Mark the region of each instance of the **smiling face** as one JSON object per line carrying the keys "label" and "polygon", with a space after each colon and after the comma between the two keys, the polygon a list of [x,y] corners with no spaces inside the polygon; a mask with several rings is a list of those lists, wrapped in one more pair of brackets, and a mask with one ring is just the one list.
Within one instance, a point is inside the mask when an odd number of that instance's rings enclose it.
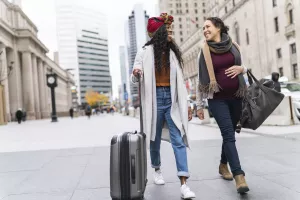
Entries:
{"label": "smiling face", "polygon": [[168,34],[168,40],[169,42],[172,41],[173,37],[173,31],[171,25],[167,25],[166,27]]}
{"label": "smiling face", "polygon": [[203,30],[203,34],[207,41],[215,41],[215,40],[219,35],[220,37],[220,28],[218,28],[211,22],[213,21],[207,20],[204,23]]}

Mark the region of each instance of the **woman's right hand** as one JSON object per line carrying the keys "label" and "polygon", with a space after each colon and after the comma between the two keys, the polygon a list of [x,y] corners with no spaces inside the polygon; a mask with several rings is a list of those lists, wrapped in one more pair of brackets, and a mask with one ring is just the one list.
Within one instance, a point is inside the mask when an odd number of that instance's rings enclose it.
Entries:
{"label": "woman's right hand", "polygon": [[198,111],[197,109],[197,115],[200,120],[204,120],[204,110],[203,109],[199,109]]}
{"label": "woman's right hand", "polygon": [[140,77],[142,77],[142,71],[139,69],[134,69],[133,71],[133,75],[138,78],[140,74]]}

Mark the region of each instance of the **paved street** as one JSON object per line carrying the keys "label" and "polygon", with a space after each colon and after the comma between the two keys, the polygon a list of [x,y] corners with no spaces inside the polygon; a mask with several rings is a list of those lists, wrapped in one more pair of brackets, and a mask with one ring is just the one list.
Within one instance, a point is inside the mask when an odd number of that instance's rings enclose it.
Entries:
{"label": "paved street", "polygon": [[[21,125],[13,124],[6,126],[0,127],[0,200],[110,200],[109,187],[109,150],[110,138],[115,134],[134,130],[139,127],[138,119],[122,116],[117,114],[113,116],[109,115],[94,116],[89,120],[85,117],[72,120],[68,118],[60,118],[58,123],[52,124],[49,120],[35,121],[29,121]],[[236,193],[234,182],[223,181],[218,174],[218,167],[221,142],[221,137],[218,129],[213,125],[205,126],[196,124],[194,119],[189,131],[192,146],[189,152],[189,166],[191,174],[189,185],[196,193],[198,200],[233,200],[237,199],[262,200],[300,200],[300,129],[293,127],[278,128],[270,127],[261,127],[255,135],[250,131],[244,132],[237,136],[237,144],[242,165],[246,173],[248,183],[251,191],[248,195],[241,196]],[[162,168],[167,184],[163,186],[154,186],[152,178],[152,170],[148,167],[148,177],[149,181],[145,196],[145,200],[180,200],[179,185],[176,175],[175,162],[171,146],[166,143],[162,143]],[[278,132],[281,128],[282,134]]]}

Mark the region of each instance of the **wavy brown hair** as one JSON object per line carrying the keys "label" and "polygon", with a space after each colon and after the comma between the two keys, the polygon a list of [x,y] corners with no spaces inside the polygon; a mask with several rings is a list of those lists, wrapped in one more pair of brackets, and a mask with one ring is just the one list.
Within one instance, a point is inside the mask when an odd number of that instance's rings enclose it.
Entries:
{"label": "wavy brown hair", "polygon": [[214,25],[215,27],[219,28],[221,33],[225,33],[228,34],[229,28],[230,27],[226,26],[223,20],[217,17],[210,17],[205,20],[207,20],[211,21]]}
{"label": "wavy brown hair", "polygon": [[[179,63],[181,68],[183,68],[183,63],[182,54],[178,46],[175,42],[174,40],[168,41],[168,33],[166,27],[166,25],[164,25],[158,29],[153,38],[144,45],[144,47],[146,46],[153,45],[154,51],[155,67],[158,72],[161,72],[162,68],[165,67],[170,67],[170,49],[174,52],[177,59]],[[166,61],[166,66],[164,66],[164,65],[162,57],[163,57],[163,53],[167,56],[165,57]]]}

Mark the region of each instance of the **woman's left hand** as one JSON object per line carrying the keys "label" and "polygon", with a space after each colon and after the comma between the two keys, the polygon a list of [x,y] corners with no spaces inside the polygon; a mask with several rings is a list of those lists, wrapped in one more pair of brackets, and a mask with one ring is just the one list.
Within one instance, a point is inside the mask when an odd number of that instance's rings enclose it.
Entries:
{"label": "woman's left hand", "polygon": [[242,66],[238,66],[236,65],[234,66],[233,66],[229,68],[226,70],[225,69],[225,74],[229,77],[233,78],[232,79],[239,75],[239,74],[243,73],[244,69]]}
{"label": "woman's left hand", "polygon": [[192,119],[192,111],[191,107],[188,107],[188,121],[191,121]]}

